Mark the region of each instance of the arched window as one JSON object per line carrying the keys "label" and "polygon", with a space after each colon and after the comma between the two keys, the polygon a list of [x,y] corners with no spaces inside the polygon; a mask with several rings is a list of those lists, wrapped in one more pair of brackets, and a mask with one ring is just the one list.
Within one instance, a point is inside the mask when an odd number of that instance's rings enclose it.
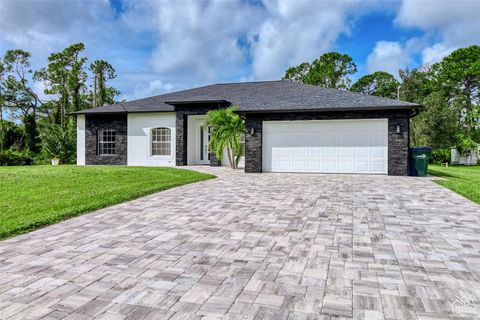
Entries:
{"label": "arched window", "polygon": [[171,129],[167,128],[152,128],[151,131],[151,156],[171,156]]}

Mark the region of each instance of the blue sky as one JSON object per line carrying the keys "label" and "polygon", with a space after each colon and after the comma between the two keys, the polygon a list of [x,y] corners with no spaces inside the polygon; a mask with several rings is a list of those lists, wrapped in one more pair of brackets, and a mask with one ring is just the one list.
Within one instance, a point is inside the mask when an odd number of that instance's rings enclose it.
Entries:
{"label": "blue sky", "polygon": [[[32,52],[32,67],[35,69],[46,65],[48,55],[76,42],[85,42],[90,63],[96,59],[106,59],[116,68],[118,77],[110,83],[120,89],[122,99],[133,99],[216,82],[267,80],[280,79],[287,67],[306,61],[311,61],[327,51],[337,51],[351,55],[358,67],[359,72],[353,76],[354,80],[366,74],[382,69],[398,76],[398,69],[434,63],[457,48],[480,43],[480,18],[480,0],[460,1],[424,1],[420,0],[376,1],[349,0],[335,1],[305,0],[178,0],[164,1],[104,0],[40,0],[36,1],[2,0],[0,4],[0,51],[2,55],[7,49],[21,48]],[[37,82],[34,89],[42,92],[43,85]]]}

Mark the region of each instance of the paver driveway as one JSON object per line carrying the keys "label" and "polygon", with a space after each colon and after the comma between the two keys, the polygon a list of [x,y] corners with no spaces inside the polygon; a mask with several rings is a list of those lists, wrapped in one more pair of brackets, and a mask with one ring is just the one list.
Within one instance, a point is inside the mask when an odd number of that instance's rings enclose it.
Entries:
{"label": "paver driveway", "polygon": [[480,299],[480,207],[424,178],[349,175],[245,174],[222,168],[201,168],[218,174],[219,178],[173,189],[76,218],[21,236],[0,242],[0,318],[17,319],[32,318],[55,319],[194,319],[204,317],[208,319],[338,319],[342,318],[369,319],[435,319],[444,318],[467,319],[478,318]]}

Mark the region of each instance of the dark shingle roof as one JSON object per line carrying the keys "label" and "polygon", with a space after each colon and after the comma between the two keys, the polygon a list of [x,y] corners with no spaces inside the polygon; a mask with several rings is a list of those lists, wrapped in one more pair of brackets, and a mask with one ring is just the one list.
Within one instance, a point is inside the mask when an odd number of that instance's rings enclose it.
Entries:
{"label": "dark shingle roof", "polygon": [[191,103],[227,101],[238,107],[240,112],[289,111],[335,110],[339,109],[352,110],[419,108],[421,105],[396,100],[346,91],[326,88],[287,81],[267,81],[261,82],[227,83],[210,85],[151,97],[77,112],[89,114],[98,113],[115,113],[124,112],[128,113],[141,112],[157,112],[174,111],[174,106],[170,104],[193,102]]}

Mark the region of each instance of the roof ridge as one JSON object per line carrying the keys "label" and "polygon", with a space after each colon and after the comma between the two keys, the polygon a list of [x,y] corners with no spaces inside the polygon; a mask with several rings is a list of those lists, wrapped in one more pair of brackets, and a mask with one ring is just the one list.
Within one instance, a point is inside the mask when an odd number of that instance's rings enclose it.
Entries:
{"label": "roof ridge", "polygon": [[248,81],[230,82],[223,82],[212,84],[215,85],[225,85],[240,84],[244,84],[261,83],[265,83],[282,82],[289,82],[291,81],[283,80],[259,80],[257,81]]}

